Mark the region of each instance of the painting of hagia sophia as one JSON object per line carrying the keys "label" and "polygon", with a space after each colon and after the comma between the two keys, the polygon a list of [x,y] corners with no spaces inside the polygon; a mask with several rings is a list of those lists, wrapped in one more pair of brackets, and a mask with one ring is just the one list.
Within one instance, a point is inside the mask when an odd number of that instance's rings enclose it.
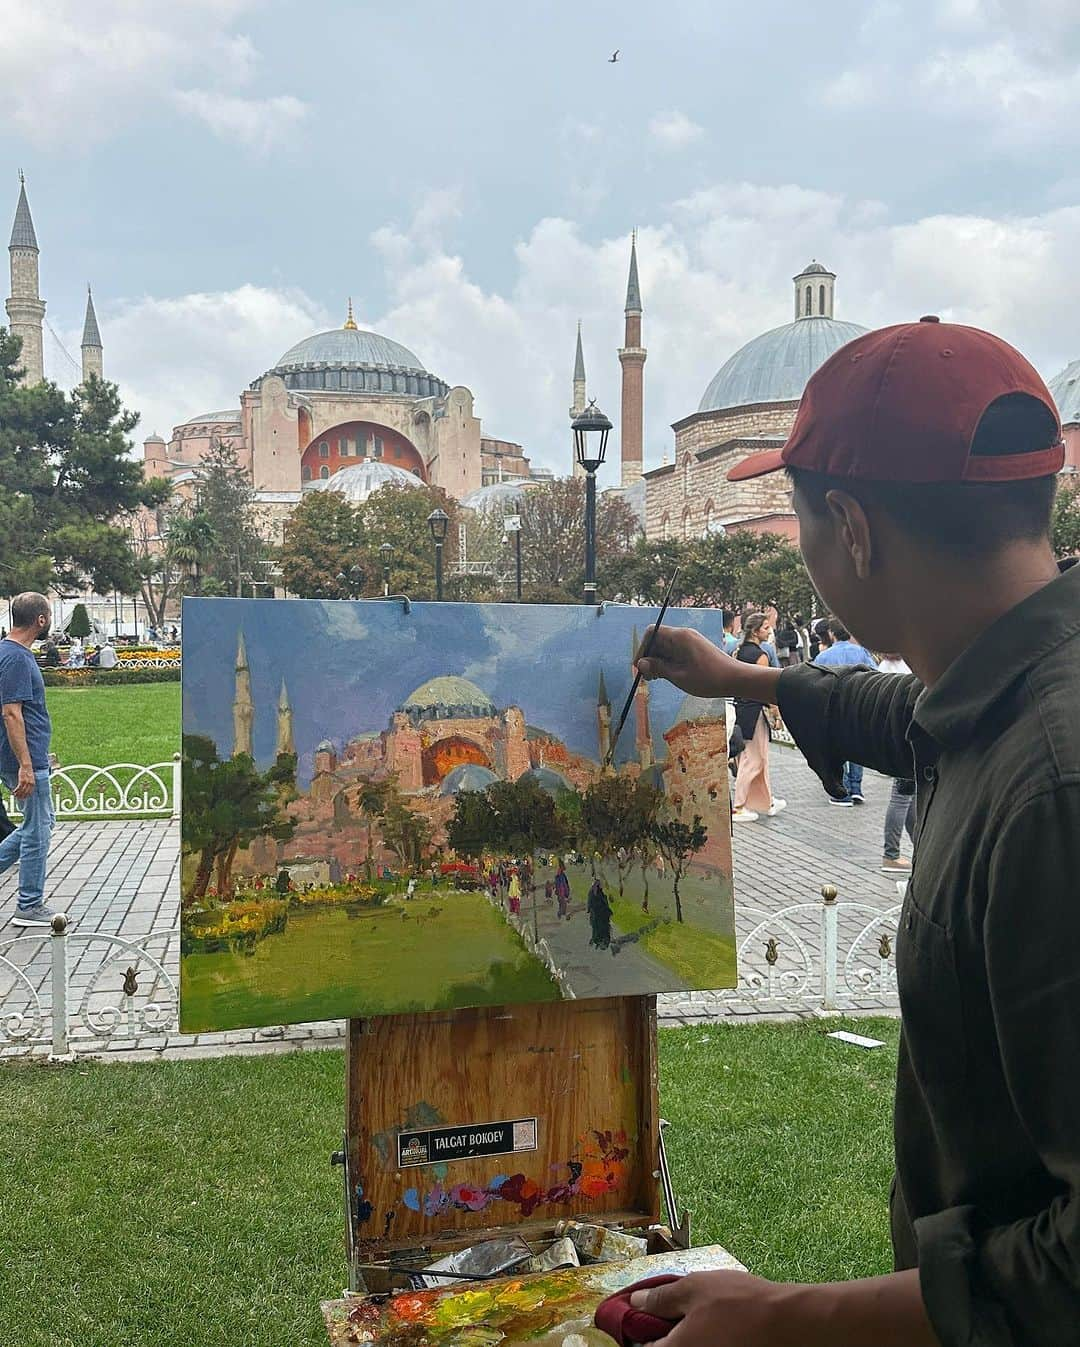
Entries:
{"label": "painting of hagia sophia", "polygon": [[[199,599],[185,601],[181,1022],[188,1031],[469,1006],[732,986],[735,974],[725,705],[685,696],[666,683],[640,685],[618,741],[614,733],[633,678],[632,659],[650,615],[634,608],[449,604]],[[719,612],[671,609],[668,619],[719,636]]]}

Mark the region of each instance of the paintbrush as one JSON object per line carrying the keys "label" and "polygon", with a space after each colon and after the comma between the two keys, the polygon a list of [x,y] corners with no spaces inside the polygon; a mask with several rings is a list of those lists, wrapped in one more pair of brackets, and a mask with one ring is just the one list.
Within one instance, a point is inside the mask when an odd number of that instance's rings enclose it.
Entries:
{"label": "paintbrush", "polygon": [[[627,720],[642,678],[641,671],[637,671],[610,742],[609,748],[601,767],[607,767],[612,764],[618,740]],[[650,653],[669,606],[680,567],[676,566],[671,574],[657,619],[652,628],[644,647],[635,658],[635,663],[640,659],[647,657]]]}

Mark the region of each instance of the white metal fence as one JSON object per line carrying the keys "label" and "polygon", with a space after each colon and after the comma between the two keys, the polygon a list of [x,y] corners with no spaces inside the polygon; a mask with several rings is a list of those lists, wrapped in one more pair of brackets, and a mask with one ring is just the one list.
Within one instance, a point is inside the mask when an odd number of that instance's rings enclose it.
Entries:
{"label": "white metal fence", "polygon": [[[51,784],[54,807],[59,818],[86,818],[179,817],[181,794],[181,755],[177,752],[170,761],[148,765],[124,763],[103,766],[76,763],[53,771]],[[0,788],[8,814],[15,818],[22,816],[20,802],[5,788]]]}

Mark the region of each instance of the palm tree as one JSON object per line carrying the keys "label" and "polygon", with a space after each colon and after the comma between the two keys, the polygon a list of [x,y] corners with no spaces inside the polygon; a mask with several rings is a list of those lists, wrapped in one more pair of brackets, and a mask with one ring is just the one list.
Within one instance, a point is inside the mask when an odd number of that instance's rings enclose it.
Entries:
{"label": "palm tree", "polygon": [[199,589],[199,570],[203,559],[215,541],[214,531],[207,515],[199,510],[179,512],[171,521],[166,538],[167,561],[186,568],[193,577],[193,589],[197,593]]}

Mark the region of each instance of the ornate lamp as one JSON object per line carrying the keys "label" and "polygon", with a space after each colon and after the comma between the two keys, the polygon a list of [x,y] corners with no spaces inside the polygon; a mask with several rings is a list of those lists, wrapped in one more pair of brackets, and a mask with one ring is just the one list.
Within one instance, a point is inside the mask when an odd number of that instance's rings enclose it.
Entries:
{"label": "ornate lamp", "polygon": [[428,527],[435,545],[435,562],[436,596],[437,601],[443,601],[443,547],[447,536],[450,520],[448,514],[440,508],[435,508],[427,518]]}
{"label": "ornate lamp", "polygon": [[605,460],[608,437],[612,428],[611,420],[596,406],[595,401],[590,401],[589,405],[572,423],[577,461],[586,473],[585,556],[584,602],[591,605],[596,603],[595,562],[596,536],[596,489],[595,474]]}

